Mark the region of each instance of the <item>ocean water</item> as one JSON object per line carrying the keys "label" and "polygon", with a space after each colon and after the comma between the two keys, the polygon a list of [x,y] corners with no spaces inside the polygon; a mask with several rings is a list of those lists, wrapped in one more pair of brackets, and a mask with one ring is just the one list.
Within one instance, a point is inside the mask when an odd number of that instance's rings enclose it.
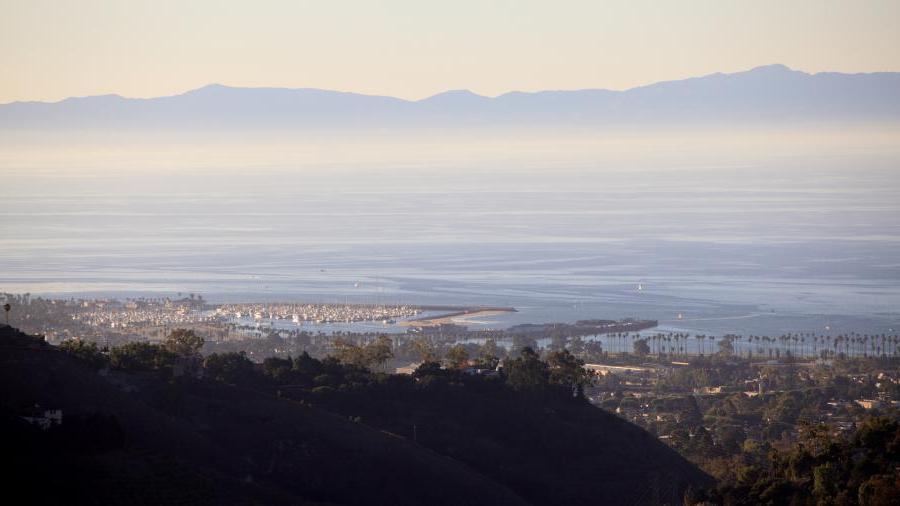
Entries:
{"label": "ocean water", "polygon": [[101,166],[69,165],[64,157],[40,165],[9,157],[0,161],[0,291],[62,296],[203,294],[210,301],[253,301],[274,300],[515,306],[519,312],[468,321],[472,326],[499,327],[520,323],[630,317],[659,319],[662,328],[712,334],[776,335],[786,332],[840,333],[844,332],[891,333],[900,326],[900,158],[882,153],[789,156],[677,157],[677,162],[638,154],[614,157],[491,159],[389,163],[235,163],[195,165],[175,161],[139,167],[107,160]]}

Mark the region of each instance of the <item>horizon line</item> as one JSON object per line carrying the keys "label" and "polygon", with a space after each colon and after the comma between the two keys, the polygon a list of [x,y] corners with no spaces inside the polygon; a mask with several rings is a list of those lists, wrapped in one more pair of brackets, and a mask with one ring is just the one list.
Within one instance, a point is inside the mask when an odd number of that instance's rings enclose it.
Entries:
{"label": "horizon line", "polygon": [[125,100],[150,100],[177,97],[209,88],[220,88],[244,90],[277,90],[300,91],[319,91],[377,98],[387,98],[410,103],[424,102],[447,94],[462,93],[485,99],[494,99],[513,94],[536,94],[543,93],[597,91],[615,93],[621,93],[666,83],[678,82],[717,76],[732,76],[767,69],[779,70],[813,76],[825,74],[856,75],[892,74],[900,71],[849,72],[832,71],[808,72],[790,67],[780,63],[771,63],[733,72],[718,72],[688,77],[656,81],[621,89],[594,87],[562,89],[544,89],[532,91],[511,90],[495,95],[484,95],[474,92],[467,88],[445,90],[417,99],[409,99],[383,94],[372,94],[345,90],[309,87],[273,86],[238,86],[214,82],[173,94],[136,97],[138,96],[124,96],[117,93],[71,96],[56,100],[18,100],[0,103],[0,107],[15,104],[57,104],[71,100],[107,97],[113,97]]}

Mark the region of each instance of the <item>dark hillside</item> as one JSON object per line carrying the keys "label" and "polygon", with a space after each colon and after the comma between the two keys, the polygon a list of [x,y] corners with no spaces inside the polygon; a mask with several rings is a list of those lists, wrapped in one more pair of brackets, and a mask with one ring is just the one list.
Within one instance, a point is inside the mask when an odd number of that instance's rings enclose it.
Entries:
{"label": "dark hillside", "polygon": [[[679,504],[686,488],[710,485],[709,478],[647,433],[592,406],[562,388],[519,392],[497,377],[470,376],[458,371],[423,368],[415,377],[377,374],[330,359],[322,361],[307,357],[255,367],[238,354],[216,366],[207,358],[206,379],[179,377],[161,371],[96,370],[87,361],[11,329],[0,327],[0,408],[11,461],[18,463],[11,483],[35,497],[35,503],[154,504]],[[22,418],[60,408],[64,423],[42,431]]]}
{"label": "dark hillside", "polygon": [[[0,377],[4,432],[15,444],[8,460],[21,463],[15,483],[36,498],[35,503],[96,503],[161,504],[325,503],[334,504],[525,504],[515,494],[455,462],[402,439],[308,406],[211,381],[164,382],[152,376],[112,374],[120,388],[52,346],[8,344],[12,337],[21,342],[27,337],[1,329],[4,344],[0,349]],[[43,432],[23,423],[18,415],[37,404],[43,409],[63,409],[63,425]],[[105,425],[94,427],[89,420],[96,416],[108,417]]]}
{"label": "dark hillside", "polygon": [[400,376],[385,377],[351,389],[292,390],[289,394],[351,417],[359,417],[363,423],[407,437],[437,452],[461,461],[483,474],[509,487],[533,504],[679,504],[688,485],[710,484],[709,479],[674,451],[643,430],[580,400],[556,393],[532,394],[512,391],[499,379],[475,377],[454,371],[443,370],[416,380]]}

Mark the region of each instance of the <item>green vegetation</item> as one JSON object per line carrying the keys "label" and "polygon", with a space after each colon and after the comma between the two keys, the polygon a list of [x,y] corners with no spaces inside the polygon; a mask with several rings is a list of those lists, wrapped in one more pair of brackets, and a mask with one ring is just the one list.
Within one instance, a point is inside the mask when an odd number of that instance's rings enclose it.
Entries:
{"label": "green vegetation", "polygon": [[546,389],[549,384],[549,368],[546,362],[541,361],[539,355],[529,347],[524,347],[517,358],[508,360],[504,368],[506,373],[507,383],[514,389],[520,391],[540,392]]}
{"label": "green vegetation", "polygon": [[213,354],[206,357],[203,364],[206,375],[215,380],[230,384],[243,384],[248,385],[252,384],[257,377],[257,373],[255,364],[247,358],[246,354],[230,352],[232,353]]}
{"label": "green vegetation", "polygon": [[646,339],[638,339],[633,342],[633,348],[634,354],[640,357],[644,357],[650,354],[651,350],[648,344]]}
{"label": "green vegetation", "polygon": [[456,345],[447,352],[445,359],[448,367],[458,369],[464,368],[468,365],[469,359],[468,351],[462,345]]}
{"label": "green vegetation", "polygon": [[110,367],[115,369],[134,372],[139,371],[145,372],[154,371],[164,375],[171,375],[180,361],[199,360],[204,340],[192,330],[176,329],[170,333],[162,344],[154,344],[143,342],[131,342],[113,348],[106,353],[101,352],[95,343],[76,339],[65,340],[59,347],[95,369]]}
{"label": "green vegetation", "polygon": [[[782,361],[754,361],[731,356],[726,338],[721,339],[717,356],[672,363],[663,360],[644,362],[630,372],[609,373],[593,384],[587,394],[598,404],[653,433],[718,480],[717,488],[693,492],[688,502],[709,501],[713,504],[892,504],[900,474],[897,450],[900,440],[897,425],[900,415],[891,403],[900,393],[900,369],[896,360],[879,358],[807,362],[788,358]],[[877,433],[878,445],[868,444]]]}
{"label": "green vegetation", "polygon": [[110,365],[114,368],[129,371],[166,371],[173,365],[176,355],[163,346],[141,342],[134,342],[113,348],[109,354]]}
{"label": "green vegetation", "polygon": [[691,498],[697,501],[706,500],[717,504],[740,505],[773,504],[796,504],[886,506],[900,504],[900,424],[894,419],[877,417],[868,419],[851,435],[846,437],[837,435],[825,425],[805,425],[797,442],[779,449],[775,446],[766,444],[745,444],[741,452],[721,463],[721,483],[718,488],[705,494],[696,494]]}
{"label": "green vegetation", "polygon": [[188,357],[198,355],[204,344],[204,339],[196,334],[193,330],[181,329],[174,329],[167,337],[164,343],[164,347],[169,351],[177,356]]}
{"label": "green vegetation", "polygon": [[107,356],[101,352],[96,343],[80,340],[73,339],[67,340],[60,344],[60,348],[87,364],[92,368],[96,370],[102,368],[108,364]]}
{"label": "green vegetation", "polygon": [[340,339],[335,340],[334,345],[336,352],[336,356],[341,362],[364,368],[377,368],[383,370],[387,362],[393,357],[392,344],[392,340],[386,336],[380,335],[373,341],[361,346],[352,342],[346,340]]}

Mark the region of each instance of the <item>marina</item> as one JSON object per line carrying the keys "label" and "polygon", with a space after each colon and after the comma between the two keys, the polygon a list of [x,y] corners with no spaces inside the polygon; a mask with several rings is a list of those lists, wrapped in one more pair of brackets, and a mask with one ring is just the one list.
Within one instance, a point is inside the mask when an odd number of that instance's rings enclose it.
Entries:
{"label": "marina", "polygon": [[609,355],[625,355],[635,353],[637,341],[645,342],[650,355],[678,357],[707,356],[724,352],[738,357],[776,359],[789,356],[810,358],[898,356],[900,340],[895,332],[873,334],[852,332],[844,334],[805,332],[770,336],[732,333],[717,335],[692,332],[648,319],[583,319],[570,322],[530,323],[510,325],[503,319],[520,312],[514,307],[393,304],[341,304],[286,302],[213,304],[196,295],[181,298],[73,299],[51,299],[3,293],[0,297],[11,304],[11,321],[22,328],[45,336],[47,341],[57,343],[73,338],[97,341],[102,344],[118,344],[136,341],[158,342],[174,328],[192,328],[210,342],[244,341],[271,338],[286,340],[315,336],[318,343],[327,343],[339,336],[352,336],[365,342],[381,334],[410,339],[420,337],[443,344],[464,343],[484,344],[489,339],[510,350],[519,343],[529,343],[538,348],[558,347],[562,343],[592,343]]}

